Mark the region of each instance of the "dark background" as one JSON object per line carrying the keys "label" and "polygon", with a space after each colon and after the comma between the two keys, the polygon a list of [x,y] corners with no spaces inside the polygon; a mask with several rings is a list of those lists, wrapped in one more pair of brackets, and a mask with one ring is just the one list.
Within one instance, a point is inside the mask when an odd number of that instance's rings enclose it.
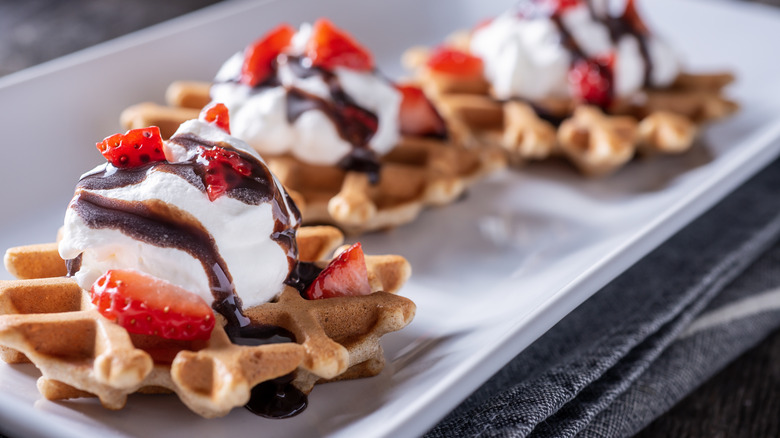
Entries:
{"label": "dark background", "polygon": [[[218,2],[214,0],[0,0],[0,77],[25,68]],[[775,392],[780,385],[780,330],[757,347],[745,354],[640,433],[638,437],[780,437],[780,394]],[[780,6],[780,0],[764,0],[759,2]],[[775,53],[768,56],[780,56]]]}

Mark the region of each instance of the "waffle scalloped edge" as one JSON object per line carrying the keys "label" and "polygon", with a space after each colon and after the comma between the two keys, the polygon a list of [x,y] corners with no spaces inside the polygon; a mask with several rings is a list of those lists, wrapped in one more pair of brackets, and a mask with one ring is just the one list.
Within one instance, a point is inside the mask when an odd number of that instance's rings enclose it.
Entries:
{"label": "waffle scalloped edge", "polygon": [[[373,294],[364,296],[306,300],[294,289],[287,286],[276,301],[245,310],[246,315],[255,322],[278,325],[294,334],[297,342],[256,346],[233,345],[219,323],[208,341],[173,341],[151,336],[132,335],[97,312],[89,301],[88,293],[80,289],[73,279],[61,277],[65,262],[53,256],[57,244],[44,244],[9,249],[5,257],[6,268],[21,279],[0,282],[0,342],[3,360],[12,363],[31,361],[42,373],[37,386],[42,395],[51,400],[96,396],[105,408],[122,409],[130,393],[175,392],[188,408],[206,418],[220,417],[249,401],[251,389],[259,383],[294,373],[292,384],[304,393],[310,392],[315,383],[348,378],[368,377],[378,374],[384,366],[384,356],[379,340],[384,334],[401,329],[414,318],[415,306],[409,299],[394,295],[412,273],[408,262],[398,255],[365,256]],[[331,227],[301,227],[298,242],[302,261],[320,261],[342,243],[343,235]]]}
{"label": "waffle scalloped edge", "polygon": [[[506,167],[507,159],[500,147],[488,144],[462,147],[450,141],[421,137],[404,136],[391,152],[382,157],[378,184],[370,184],[366,173],[343,170],[337,167],[307,164],[289,155],[271,156],[263,154],[263,158],[291,195],[301,211],[304,222],[308,224],[332,224],[351,234],[393,228],[413,221],[425,207],[446,205],[458,199],[469,186],[484,176]],[[197,117],[201,107],[209,102],[208,83],[180,81],[170,85],[166,94],[167,106],[148,102],[135,105],[124,110],[120,118],[122,125],[129,129],[151,126],[159,126],[164,137],[170,136],[183,121]]]}

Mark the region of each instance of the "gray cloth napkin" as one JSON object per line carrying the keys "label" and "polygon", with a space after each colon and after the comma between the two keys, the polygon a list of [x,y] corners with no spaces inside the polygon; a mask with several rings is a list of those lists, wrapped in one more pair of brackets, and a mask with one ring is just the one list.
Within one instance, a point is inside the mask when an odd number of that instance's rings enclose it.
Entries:
{"label": "gray cloth napkin", "polygon": [[617,437],[635,434],[731,361],[780,327],[780,163],[778,160],[597,293],[509,363],[426,435],[430,437],[500,436],[525,437]]}

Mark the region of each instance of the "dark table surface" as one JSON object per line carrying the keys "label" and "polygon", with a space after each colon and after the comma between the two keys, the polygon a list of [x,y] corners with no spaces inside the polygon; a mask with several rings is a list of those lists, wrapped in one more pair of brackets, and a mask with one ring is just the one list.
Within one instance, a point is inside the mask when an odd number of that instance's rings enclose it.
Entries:
{"label": "dark table surface", "polygon": [[[5,0],[0,3],[0,76],[22,69],[215,3],[220,0],[70,0]],[[780,437],[780,395],[774,391],[780,384],[780,330],[754,349],[750,350],[641,432],[637,437]],[[759,2],[780,6],[780,0],[764,0]]]}

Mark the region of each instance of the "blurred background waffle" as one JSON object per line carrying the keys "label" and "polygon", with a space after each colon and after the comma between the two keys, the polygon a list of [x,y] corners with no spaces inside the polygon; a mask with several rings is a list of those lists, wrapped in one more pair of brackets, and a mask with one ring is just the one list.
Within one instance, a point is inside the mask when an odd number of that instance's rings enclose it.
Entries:
{"label": "blurred background waffle", "polygon": [[496,97],[487,78],[477,72],[465,74],[439,70],[428,61],[442,58],[442,53],[451,50],[463,56],[476,56],[470,50],[470,31],[458,31],[447,38],[441,45],[431,49],[422,46],[412,47],[403,56],[402,62],[413,74],[449,125],[457,140],[464,144],[492,144],[502,146],[515,164],[557,157],[566,159],[585,175],[597,177],[614,173],[637,155],[681,154],[692,148],[699,125],[723,118],[738,110],[738,104],[725,97],[724,88],[735,79],[730,73],[697,74],[681,73],[669,87],[657,89],[643,89],[631,97],[617,98],[602,109],[592,104],[582,103],[569,98],[549,97],[529,102],[518,99],[503,100]]}
{"label": "blurred background waffle", "polygon": [[[279,156],[260,154],[291,195],[300,209],[304,224],[332,224],[351,234],[389,229],[412,222],[426,206],[443,206],[456,201],[472,183],[493,172],[505,168],[505,156],[497,146],[489,145],[465,148],[441,139],[425,137],[402,136],[397,145],[380,159],[379,181],[374,184],[366,173],[333,166],[309,164],[288,154]],[[208,82],[176,81],[168,87],[165,98],[167,105],[160,105],[153,102],[140,103],[127,108],[121,113],[120,120],[125,129],[133,129],[158,125],[164,138],[171,136],[182,122],[196,117],[201,109],[210,102]]]}

